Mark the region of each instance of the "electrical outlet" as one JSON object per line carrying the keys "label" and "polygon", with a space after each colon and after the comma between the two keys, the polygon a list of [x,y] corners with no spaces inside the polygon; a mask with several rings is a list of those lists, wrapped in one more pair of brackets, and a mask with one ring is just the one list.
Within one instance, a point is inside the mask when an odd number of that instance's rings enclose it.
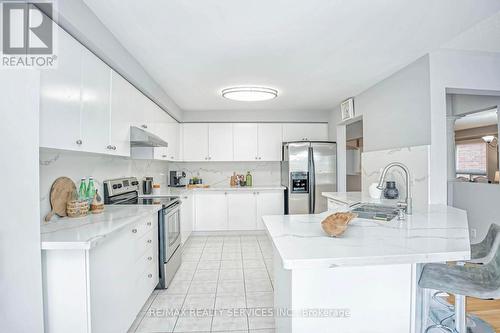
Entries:
{"label": "electrical outlet", "polygon": [[470,234],[471,240],[475,240],[477,236],[477,229],[475,228],[471,228],[470,230]]}

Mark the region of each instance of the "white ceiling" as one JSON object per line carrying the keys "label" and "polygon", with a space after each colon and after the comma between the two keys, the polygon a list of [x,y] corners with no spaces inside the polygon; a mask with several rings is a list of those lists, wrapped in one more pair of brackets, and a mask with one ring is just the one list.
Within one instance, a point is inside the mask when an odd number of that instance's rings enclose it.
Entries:
{"label": "white ceiling", "polygon": [[[308,110],[313,111],[331,109],[344,99],[357,94],[421,56],[443,44],[480,21],[500,10],[500,1],[496,0],[301,0],[171,0],[165,1],[155,0],[83,0],[183,110],[195,111],[214,110]],[[251,103],[229,101],[220,96],[220,89],[234,85],[260,85],[274,87],[280,91],[279,98],[270,101]]]}
{"label": "white ceiling", "polygon": [[455,123],[455,130],[461,130],[482,127],[494,125],[498,124],[497,108],[496,109],[490,110],[470,114],[456,120]]}

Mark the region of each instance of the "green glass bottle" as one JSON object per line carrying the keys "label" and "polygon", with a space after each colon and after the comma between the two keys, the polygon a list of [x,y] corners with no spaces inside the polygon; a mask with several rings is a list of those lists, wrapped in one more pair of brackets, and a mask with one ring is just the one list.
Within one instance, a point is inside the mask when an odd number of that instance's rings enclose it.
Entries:
{"label": "green glass bottle", "polygon": [[87,189],[87,200],[88,200],[90,204],[94,198],[95,194],[95,187],[93,177],[89,177],[89,179]]}
{"label": "green glass bottle", "polygon": [[251,171],[247,171],[247,173],[245,181],[245,185],[247,186],[251,186],[253,185],[252,180],[252,176],[250,172]]}
{"label": "green glass bottle", "polygon": [[87,195],[86,178],[84,177],[82,178],[81,179],[78,194],[78,200],[83,201],[83,200],[87,200]]}

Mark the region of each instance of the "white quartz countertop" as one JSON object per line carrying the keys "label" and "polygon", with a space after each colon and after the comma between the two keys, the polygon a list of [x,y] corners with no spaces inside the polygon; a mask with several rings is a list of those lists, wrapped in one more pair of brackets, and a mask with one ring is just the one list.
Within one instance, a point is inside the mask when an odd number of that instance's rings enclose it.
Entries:
{"label": "white quartz countertop", "polygon": [[350,206],[361,203],[373,203],[391,205],[396,205],[399,200],[388,199],[378,198],[372,198],[367,194],[360,192],[322,192],[322,196],[323,196],[336,202]]}
{"label": "white quartz countertop", "polygon": [[466,211],[443,205],[429,205],[426,212],[415,212],[404,221],[395,220],[387,222],[357,218],[351,221],[345,233],[338,238],[328,237],[321,228],[321,221],[333,212],[327,212],[315,215],[287,215],[265,216],[263,218],[266,229],[280,256],[285,269],[302,269],[327,268],[343,266],[393,264],[407,264],[464,260],[470,259],[469,232]]}
{"label": "white quartz countertop", "polygon": [[42,250],[83,249],[90,249],[96,246],[107,237],[113,233],[118,231],[127,226],[158,212],[163,207],[159,205],[106,205],[104,213],[98,214],[92,214],[85,217],[77,218],[64,218],[41,225],[41,246]]}
{"label": "white quartz countertop", "polygon": [[166,189],[162,189],[159,193],[148,195],[140,195],[145,198],[152,197],[163,197],[184,195],[190,193],[200,192],[219,191],[255,191],[278,190],[285,190],[286,187],[278,185],[261,185],[242,187],[236,187],[215,185],[207,188],[195,188],[189,189],[185,187],[169,187]]}

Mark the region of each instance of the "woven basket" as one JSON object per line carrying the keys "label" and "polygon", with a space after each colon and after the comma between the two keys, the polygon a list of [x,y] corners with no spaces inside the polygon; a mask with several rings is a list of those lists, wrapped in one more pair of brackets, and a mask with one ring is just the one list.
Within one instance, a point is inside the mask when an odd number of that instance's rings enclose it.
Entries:
{"label": "woven basket", "polygon": [[79,217],[86,216],[89,212],[89,205],[88,201],[84,201],[72,200],[67,202],[67,213],[68,217]]}
{"label": "woven basket", "polygon": [[321,225],[326,234],[331,237],[337,237],[343,234],[347,228],[349,222],[353,219],[358,215],[350,212],[338,212],[330,215],[321,222]]}
{"label": "woven basket", "polygon": [[99,214],[103,212],[104,210],[104,204],[102,203],[98,203],[100,204],[91,204],[90,209],[91,213],[94,214]]}

